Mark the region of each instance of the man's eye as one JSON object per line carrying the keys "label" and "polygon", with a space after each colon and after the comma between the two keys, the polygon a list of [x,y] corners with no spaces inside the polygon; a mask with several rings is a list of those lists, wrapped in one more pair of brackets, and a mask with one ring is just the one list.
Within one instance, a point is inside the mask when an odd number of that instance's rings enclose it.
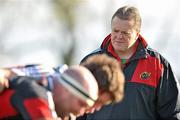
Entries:
{"label": "man's eye", "polygon": [[127,35],[130,33],[128,32],[123,31],[120,33]]}
{"label": "man's eye", "polygon": [[112,30],[115,32],[119,32],[119,30]]}

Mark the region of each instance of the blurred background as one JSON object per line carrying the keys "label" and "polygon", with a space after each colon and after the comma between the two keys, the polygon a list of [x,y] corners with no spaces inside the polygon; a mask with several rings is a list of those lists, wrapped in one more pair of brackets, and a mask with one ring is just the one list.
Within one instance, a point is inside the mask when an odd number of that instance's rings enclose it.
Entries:
{"label": "blurred background", "polygon": [[78,64],[82,58],[93,50],[99,47],[105,36],[109,34],[111,30],[110,22],[113,14],[118,8],[126,4],[135,5],[140,11],[142,18],[142,28],[141,33],[146,39],[151,47],[156,48],[171,64],[180,81],[180,30],[179,32],[180,24],[180,4],[179,0],[129,0],[0,0],[0,67],[22,64],[41,63],[54,66],[65,63],[68,64]]}

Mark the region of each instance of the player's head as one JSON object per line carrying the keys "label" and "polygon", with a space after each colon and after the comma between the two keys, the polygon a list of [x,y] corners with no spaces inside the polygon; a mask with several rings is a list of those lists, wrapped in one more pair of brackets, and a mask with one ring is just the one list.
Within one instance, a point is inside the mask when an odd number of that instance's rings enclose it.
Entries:
{"label": "player's head", "polygon": [[96,79],[98,83],[99,89],[99,97],[96,103],[97,105],[98,103],[100,108],[103,104],[114,102],[118,102],[121,101],[124,95],[124,75],[121,69],[121,67],[118,61],[115,59],[104,54],[99,54],[101,55],[95,55],[91,56],[88,58],[83,62],[80,64],[88,68],[92,73]]}
{"label": "player's head", "polygon": [[60,79],[54,81],[55,84],[53,92],[54,94],[54,99],[56,111],[60,116],[63,116],[67,114],[72,113],[77,116],[80,115],[84,114],[84,113],[87,108],[92,106],[97,99],[98,97],[98,86],[96,81],[94,77],[90,71],[86,68],[82,66],[77,66],[71,66],[67,69],[61,74]]}

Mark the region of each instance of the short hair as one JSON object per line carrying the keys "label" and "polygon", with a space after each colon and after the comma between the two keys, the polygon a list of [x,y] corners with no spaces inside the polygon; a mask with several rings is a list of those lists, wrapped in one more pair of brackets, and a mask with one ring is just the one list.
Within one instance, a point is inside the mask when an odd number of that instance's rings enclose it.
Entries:
{"label": "short hair", "polygon": [[137,32],[140,32],[141,26],[141,17],[139,11],[136,7],[130,6],[124,6],[120,8],[114,13],[114,15],[112,17],[111,22],[112,24],[112,19],[113,21],[114,17],[118,17],[119,19],[126,20],[132,20],[132,18],[135,22],[134,26]]}
{"label": "short hair", "polygon": [[110,93],[112,98],[109,102],[118,102],[123,99],[124,93],[124,75],[121,69],[120,63],[114,58],[110,57],[105,54],[101,54],[97,55],[93,55],[89,57],[84,61],[80,64],[88,68],[92,73],[96,79],[99,87],[100,91],[106,91]]}

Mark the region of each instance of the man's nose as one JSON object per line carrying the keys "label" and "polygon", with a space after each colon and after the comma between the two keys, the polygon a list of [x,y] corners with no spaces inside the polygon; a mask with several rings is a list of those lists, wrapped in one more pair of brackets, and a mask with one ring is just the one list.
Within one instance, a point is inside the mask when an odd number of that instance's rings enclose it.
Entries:
{"label": "man's nose", "polygon": [[122,38],[123,36],[121,32],[120,31],[117,35],[117,38]]}

